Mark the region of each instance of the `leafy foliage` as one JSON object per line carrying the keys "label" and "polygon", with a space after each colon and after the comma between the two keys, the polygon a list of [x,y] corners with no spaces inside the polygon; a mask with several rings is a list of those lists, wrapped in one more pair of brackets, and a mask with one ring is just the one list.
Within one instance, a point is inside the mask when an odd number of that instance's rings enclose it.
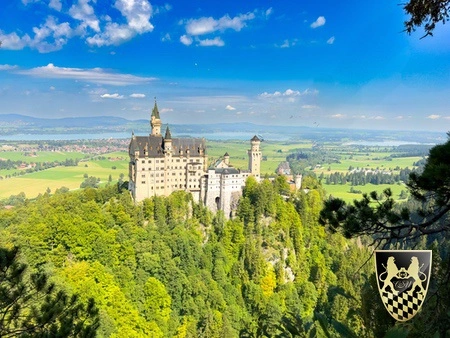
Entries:
{"label": "leafy foliage", "polygon": [[317,180],[307,176],[303,182],[306,190],[290,193],[282,179],[258,183],[251,179],[247,182],[235,218],[227,221],[221,212],[214,215],[202,205],[194,203],[191,195],[179,191],[167,197],[152,197],[135,206],[128,193],[113,185],[76,191],[45,194],[33,201],[27,200],[11,209],[0,209],[0,246],[19,245],[32,271],[45,270],[56,283],[79,295],[79,302],[86,306],[92,297],[99,311],[98,337],[264,337],[289,336],[288,327],[280,324],[292,315],[301,320],[310,336],[323,336],[327,330],[331,336],[339,336],[339,323],[359,336],[369,335],[364,326],[369,320],[361,316],[362,292],[367,282],[364,275],[369,273],[367,266],[362,267],[363,274],[356,274],[357,268],[363,265],[368,251],[338,234],[328,234],[318,223],[324,192]]}
{"label": "leafy foliage", "polygon": [[411,17],[404,24],[406,33],[410,34],[415,31],[416,27],[424,26],[425,35],[422,37],[432,36],[437,23],[441,23],[445,24],[449,19],[450,13],[450,1],[446,0],[411,0],[404,5],[404,11]]}
{"label": "leafy foliage", "polygon": [[54,284],[48,282],[48,277],[42,273],[34,273],[28,276],[26,265],[18,262],[18,248],[9,250],[0,247],[0,337],[95,337],[98,321],[98,311],[92,299],[89,300],[86,306],[80,302],[77,295],[68,296],[63,290],[58,291]]}

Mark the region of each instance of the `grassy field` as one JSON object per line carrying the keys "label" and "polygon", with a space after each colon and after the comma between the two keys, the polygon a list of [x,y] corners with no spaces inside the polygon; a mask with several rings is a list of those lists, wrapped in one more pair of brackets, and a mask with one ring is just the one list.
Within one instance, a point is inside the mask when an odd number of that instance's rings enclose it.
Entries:
{"label": "grassy field", "polygon": [[[78,189],[84,180],[84,175],[93,176],[100,178],[102,182],[107,182],[110,174],[114,183],[117,182],[121,173],[125,174],[125,181],[128,175],[128,160],[126,152],[120,152],[113,155],[109,154],[103,156],[110,157],[123,157],[124,159],[119,161],[101,160],[93,160],[85,162],[80,162],[78,166],[64,167],[58,167],[45,170],[7,179],[0,180],[0,199],[1,199],[24,192],[29,199],[35,197],[40,193],[44,193],[48,187],[53,193],[55,190],[64,186],[70,189]],[[117,169],[111,169],[114,165]]]}
{"label": "grassy field", "polygon": [[[0,160],[22,161],[23,163],[52,162],[56,161],[59,162],[64,161],[67,159],[82,159],[86,157],[86,155],[80,152],[64,152],[36,151],[36,156],[24,155],[26,154],[30,154],[29,152],[17,151],[2,151],[0,154]],[[2,169],[0,172],[0,176],[12,175],[15,173],[20,173],[24,169]]]}
{"label": "grassy field", "polygon": [[356,199],[362,199],[362,193],[369,193],[373,191],[380,193],[387,188],[391,188],[393,195],[395,199],[399,200],[399,196],[402,190],[407,191],[405,184],[396,184],[392,185],[386,184],[375,185],[371,184],[367,184],[363,186],[354,186],[353,188],[362,192],[361,194],[351,193],[350,194],[351,184],[343,185],[332,185],[322,184],[327,193],[327,196],[331,196],[342,199],[347,202],[351,202]]}

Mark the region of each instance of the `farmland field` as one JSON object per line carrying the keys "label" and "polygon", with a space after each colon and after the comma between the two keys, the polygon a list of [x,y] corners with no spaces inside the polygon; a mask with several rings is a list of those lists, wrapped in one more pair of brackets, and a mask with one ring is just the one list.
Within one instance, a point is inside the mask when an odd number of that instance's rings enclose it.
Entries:
{"label": "farmland field", "polygon": [[350,190],[352,186],[349,184],[344,185],[322,184],[327,193],[327,196],[332,196],[336,198],[340,198],[347,202],[351,202],[356,199],[362,199],[362,193],[369,193],[373,191],[377,191],[379,193],[388,188],[392,190],[394,199],[399,200],[399,197],[402,190],[406,192],[407,190],[405,184],[391,184],[393,185],[385,184],[380,184],[378,185],[370,184],[354,186],[354,189],[362,192],[361,194],[351,193]]}
{"label": "farmland field", "polygon": [[[48,187],[53,193],[57,188],[66,187],[70,189],[78,189],[84,180],[84,175],[92,176],[100,178],[102,182],[107,183],[110,174],[113,182],[117,182],[121,173],[125,175],[125,180],[127,179],[128,171],[128,156],[126,152],[103,155],[109,157],[122,157],[125,159],[116,161],[106,160],[93,160],[80,162],[77,166],[72,166],[66,167],[62,166],[36,172],[6,179],[0,180],[0,199],[1,199],[24,192],[29,199],[35,197],[40,193],[44,193]],[[116,169],[111,168],[116,167]]]}

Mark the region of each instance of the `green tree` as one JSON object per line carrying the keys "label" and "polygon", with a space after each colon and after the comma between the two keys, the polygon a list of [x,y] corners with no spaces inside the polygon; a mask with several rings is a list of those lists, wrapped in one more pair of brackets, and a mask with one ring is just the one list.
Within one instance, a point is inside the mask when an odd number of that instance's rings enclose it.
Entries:
{"label": "green tree", "polygon": [[170,317],[171,309],[171,300],[170,296],[167,292],[165,286],[157,279],[153,277],[150,277],[145,284],[144,290],[145,298],[144,314],[147,320],[156,322],[161,329],[168,324],[167,323]]}
{"label": "green tree", "polygon": [[97,328],[99,324],[98,317],[98,310],[91,298],[86,306],[79,302],[77,295],[68,296],[65,292],[57,289],[54,284],[48,282],[47,275],[40,273],[33,273],[28,278],[26,265],[18,261],[18,247],[9,250],[0,247],[0,337],[95,337]]}
{"label": "green tree", "polygon": [[405,30],[408,34],[410,34],[415,31],[417,27],[424,26],[425,35],[422,37],[432,36],[437,23],[441,23],[445,24],[449,19],[450,13],[450,0],[411,0],[405,4],[403,8],[406,14],[410,16],[408,20],[404,22]]}

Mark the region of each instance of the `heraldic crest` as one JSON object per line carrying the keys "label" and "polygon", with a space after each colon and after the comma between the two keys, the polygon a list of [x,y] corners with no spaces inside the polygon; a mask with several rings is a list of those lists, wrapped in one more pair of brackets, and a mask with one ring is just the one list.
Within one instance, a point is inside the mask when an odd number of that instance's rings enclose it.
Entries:
{"label": "heraldic crest", "polygon": [[427,293],[430,278],[431,268],[431,250],[375,250],[375,263],[378,287],[382,301],[387,310],[393,318],[399,321],[406,321],[414,317],[422,305]]}

